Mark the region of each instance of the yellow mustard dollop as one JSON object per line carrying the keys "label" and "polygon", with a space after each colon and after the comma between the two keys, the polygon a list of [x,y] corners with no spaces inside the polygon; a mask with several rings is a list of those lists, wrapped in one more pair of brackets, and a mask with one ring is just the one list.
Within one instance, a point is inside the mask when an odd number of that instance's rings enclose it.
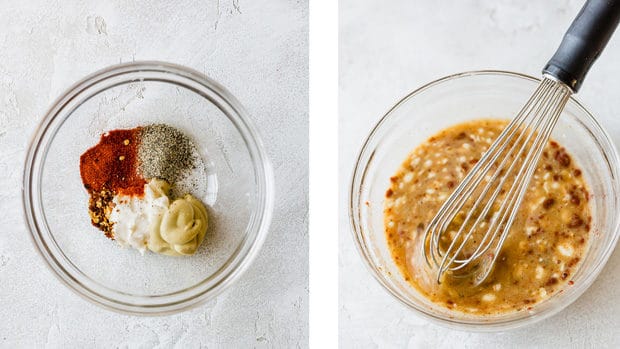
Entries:
{"label": "yellow mustard dollop", "polygon": [[[169,206],[151,222],[150,231],[150,235],[147,246],[149,250],[157,253],[175,256],[182,255],[189,255],[194,254],[204,239],[208,226],[208,215],[205,206],[198,200],[190,194],[186,194],[183,198],[178,198],[171,202]],[[168,196],[170,186],[166,181],[153,179],[150,184],[157,195]]]}

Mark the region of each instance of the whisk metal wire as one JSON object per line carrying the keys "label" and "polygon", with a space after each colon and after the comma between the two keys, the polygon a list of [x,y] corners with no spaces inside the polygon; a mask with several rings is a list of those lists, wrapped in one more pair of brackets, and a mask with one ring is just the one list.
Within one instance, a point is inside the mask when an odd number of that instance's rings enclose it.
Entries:
{"label": "whisk metal wire", "polygon": [[[485,268],[477,268],[474,284],[481,284],[489,275],[516,216],[542,152],[561,113],[572,92],[565,84],[545,76],[532,96],[517,115],[507,126],[444,203],[426,228],[422,242],[423,255],[428,265],[437,269],[437,282],[441,283],[442,274],[463,269],[485,255],[486,261]],[[482,221],[490,212],[491,217],[484,235],[471,255],[462,255],[464,248],[477,229],[484,229],[487,223]],[[466,214],[464,219],[452,237],[448,248],[444,250],[440,247],[440,240],[448,231],[455,218],[460,213]],[[464,205],[472,201],[472,206],[464,212]],[[493,207],[499,203],[499,209],[492,211]],[[476,212],[480,212],[470,226]],[[502,201],[497,198],[506,193]],[[488,182],[482,187],[484,179]]]}

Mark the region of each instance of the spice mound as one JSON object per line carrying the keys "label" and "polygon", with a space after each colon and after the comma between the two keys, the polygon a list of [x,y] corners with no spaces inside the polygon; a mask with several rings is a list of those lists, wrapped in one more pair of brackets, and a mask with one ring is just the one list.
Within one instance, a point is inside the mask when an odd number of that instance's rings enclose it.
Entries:
{"label": "spice mound", "polygon": [[189,193],[176,197],[172,194],[171,188],[195,169],[198,159],[196,148],[192,141],[178,129],[162,124],[155,124],[131,129],[114,130],[102,135],[99,143],[85,152],[80,158],[80,172],[83,184],[90,197],[88,208],[92,224],[121,245],[134,248],[144,253],[147,249],[156,253],[175,256],[194,254],[204,239],[208,226],[208,215],[204,204]]}
{"label": "spice mound", "polygon": [[[428,299],[446,308],[463,313],[482,315],[528,310],[572,285],[571,279],[586,254],[590,235],[591,213],[587,185],[581,171],[566,149],[552,140],[545,147],[521,205],[492,272],[484,284],[474,285],[472,278],[445,277],[440,285],[433,274],[427,272],[420,241],[429,223],[449,195],[489,148],[507,124],[504,120],[477,120],[444,129],[413,150],[391,178],[385,195],[384,220],[386,237],[392,257],[406,281]],[[443,246],[452,243],[451,237],[457,231],[451,231],[438,242]],[[471,238],[474,243],[482,241],[485,230],[475,231]],[[491,226],[493,214],[481,218],[481,225]]]}

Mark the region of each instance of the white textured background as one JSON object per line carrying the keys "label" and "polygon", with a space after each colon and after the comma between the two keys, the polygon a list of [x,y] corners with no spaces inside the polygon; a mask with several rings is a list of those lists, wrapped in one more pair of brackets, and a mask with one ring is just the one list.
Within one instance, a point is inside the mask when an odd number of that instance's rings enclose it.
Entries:
{"label": "white textured background", "polygon": [[[0,175],[0,347],[198,347],[221,348],[244,347],[307,347],[308,329],[307,190],[307,81],[308,1],[279,0],[127,1],[31,0],[25,1],[3,1],[0,10]],[[114,63],[153,59],[174,62],[202,71],[224,85],[244,104],[262,133],[275,170],[277,204],[270,234],[255,263],[234,286],[216,299],[192,311],[167,317],[145,318],[120,315],[96,307],[76,296],[53,277],[35,252],[22,219],[21,204],[21,170],[27,142],[36,124],[54,99],[71,84],[86,75]]]}
{"label": "white textured background", "polygon": [[[510,348],[616,348],[620,347],[620,251],[616,250],[598,280],[580,299],[559,314],[532,327],[499,334],[485,334],[451,331],[429,323],[396,301],[373,279],[362,263],[351,238],[346,208],[347,191],[356,155],[366,135],[383,114],[403,96],[425,83],[446,75],[468,70],[485,69],[511,70],[537,76],[558,45],[563,34],[583,3],[577,0],[563,1],[480,0],[476,1],[340,0],[340,7],[340,241],[340,345],[346,348]],[[620,34],[616,33],[605,52],[591,70],[578,97],[600,120],[616,143],[620,144]]]}

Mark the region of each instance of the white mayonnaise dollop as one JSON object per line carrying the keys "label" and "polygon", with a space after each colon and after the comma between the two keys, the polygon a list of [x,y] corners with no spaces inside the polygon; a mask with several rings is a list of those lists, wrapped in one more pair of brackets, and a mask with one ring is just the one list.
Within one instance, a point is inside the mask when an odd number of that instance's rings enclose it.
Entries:
{"label": "white mayonnaise dollop", "polygon": [[117,195],[113,200],[115,206],[110,215],[110,221],[114,223],[113,231],[115,240],[121,245],[136,248],[143,254],[147,248],[148,242],[153,224],[161,221],[161,217],[167,210],[171,202],[168,197],[155,180],[151,180],[145,186],[145,190],[144,197],[140,198],[121,195]]}

